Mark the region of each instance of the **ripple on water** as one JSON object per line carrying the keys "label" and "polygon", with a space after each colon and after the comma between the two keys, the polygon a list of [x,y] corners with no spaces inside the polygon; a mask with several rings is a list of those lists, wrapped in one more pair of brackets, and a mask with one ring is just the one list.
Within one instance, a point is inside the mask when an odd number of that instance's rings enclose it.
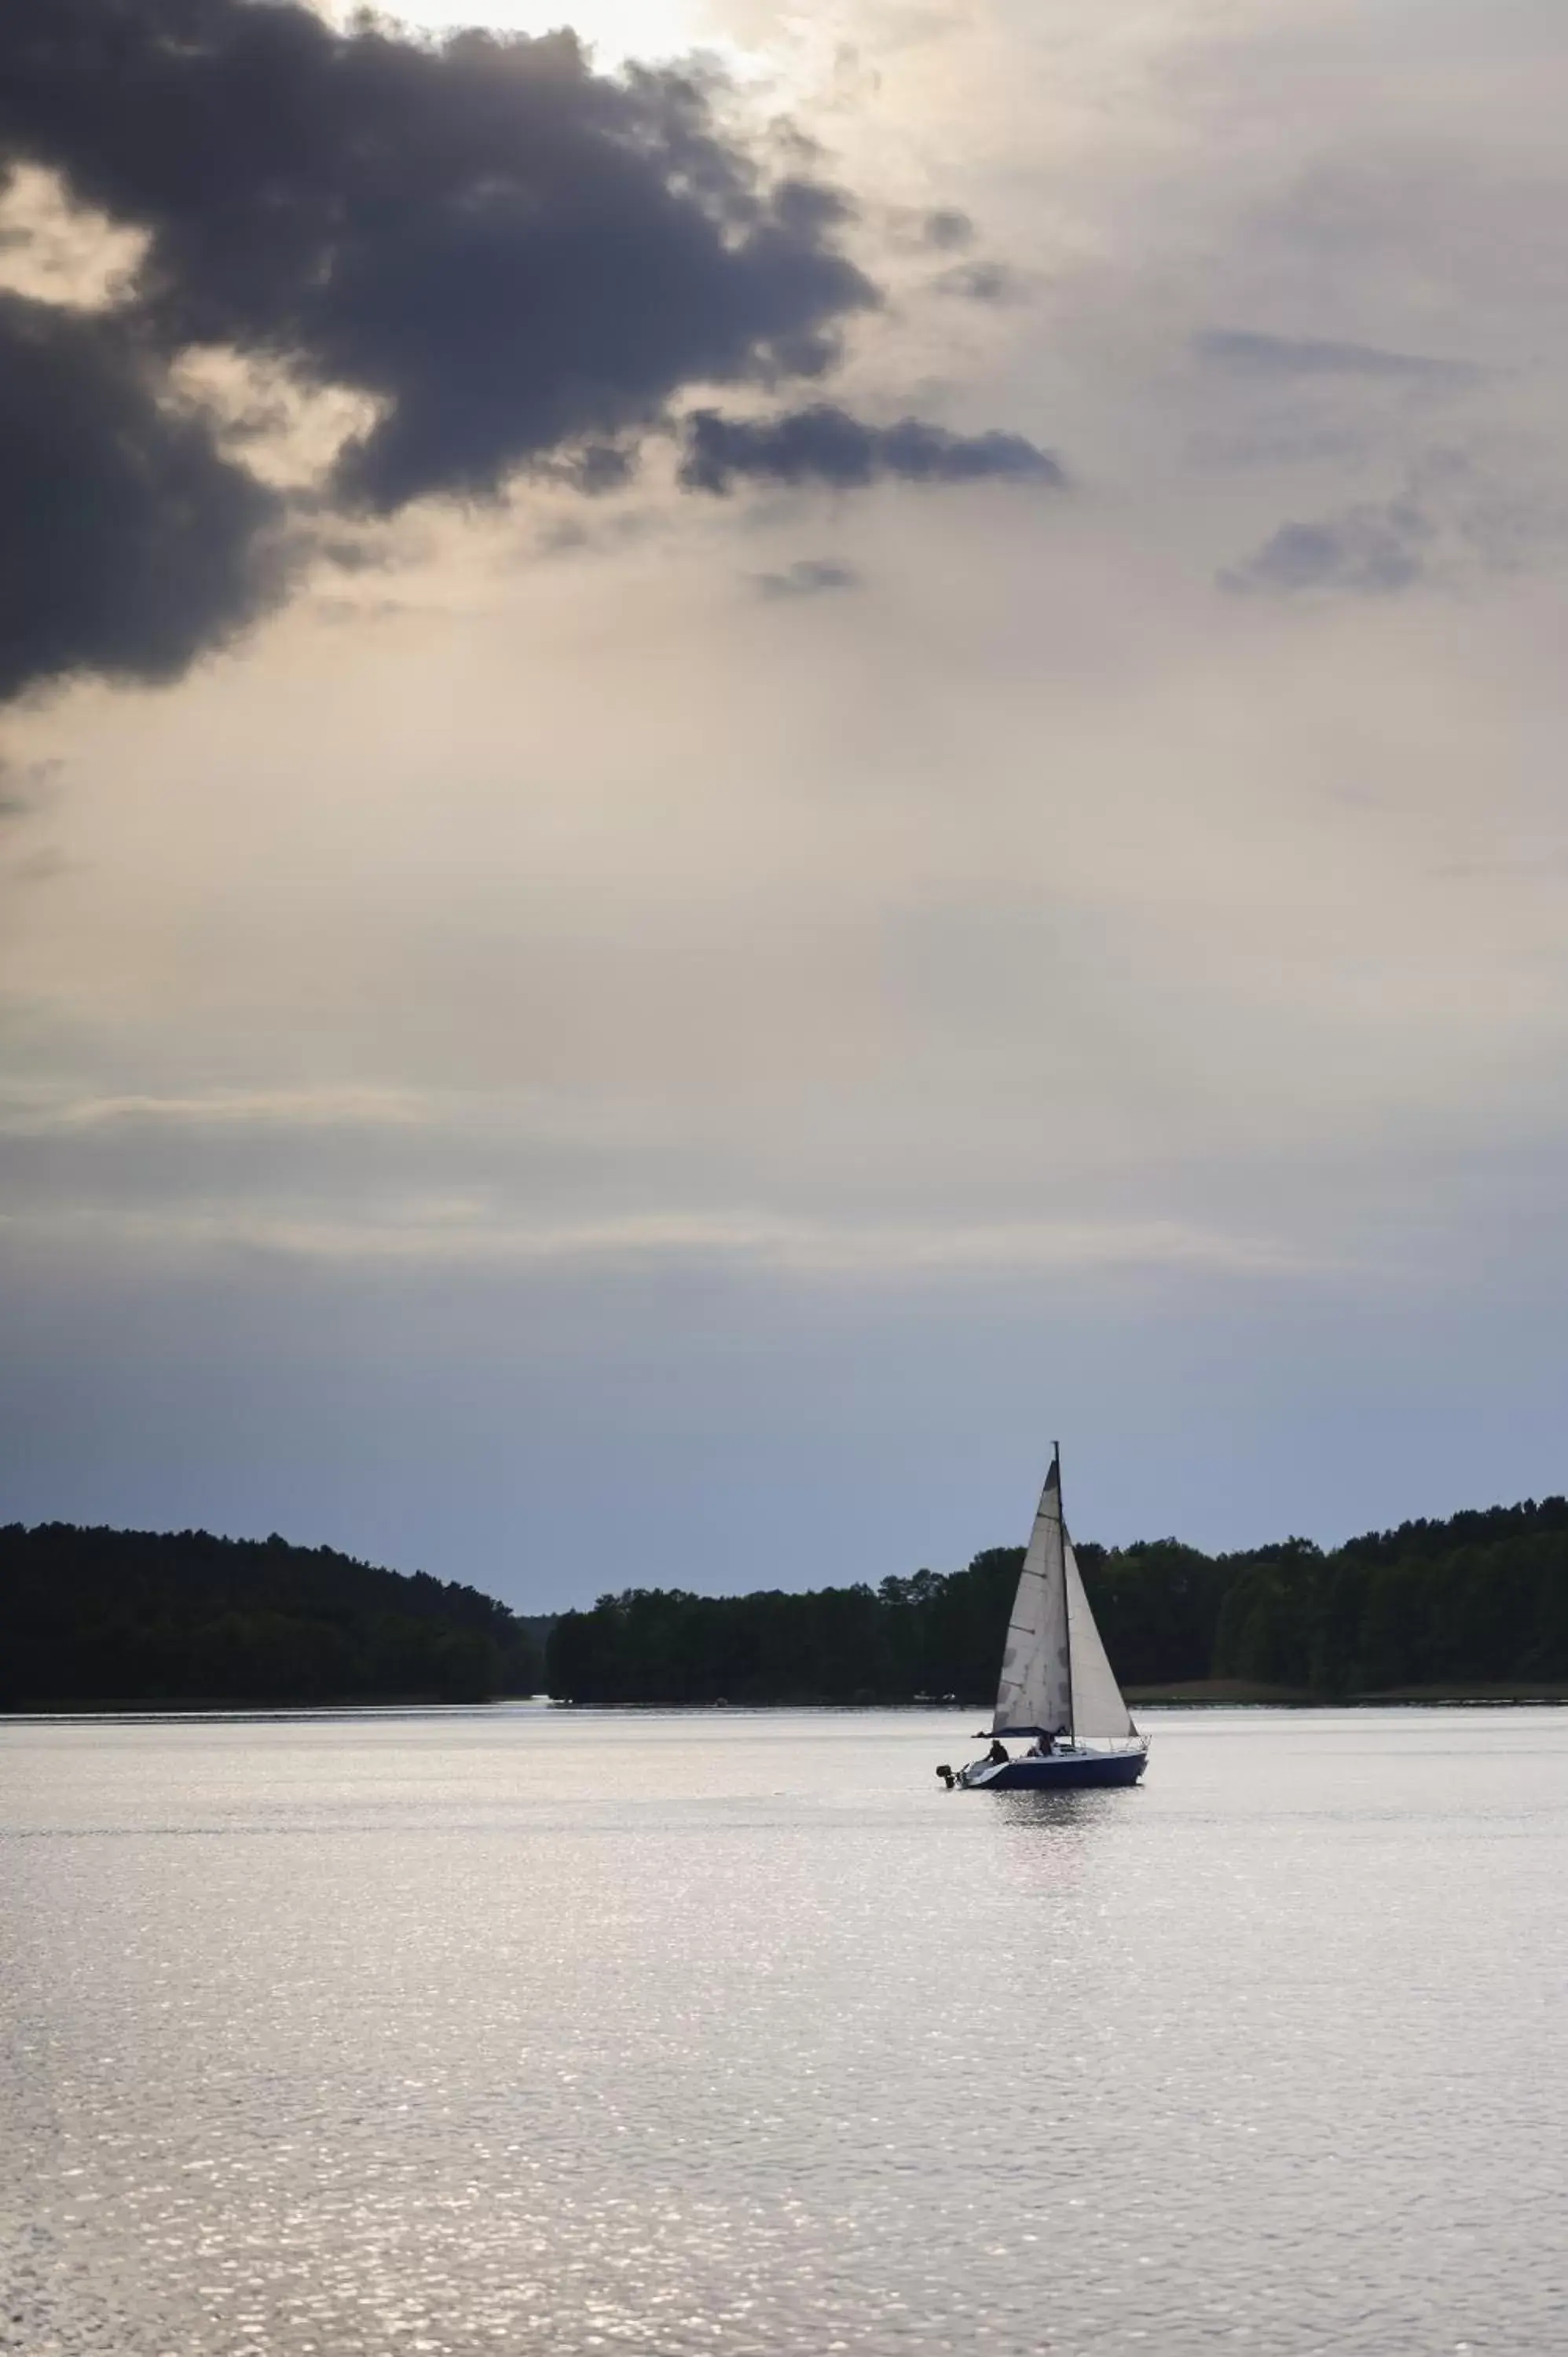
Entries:
{"label": "ripple on water", "polygon": [[6,1906],[0,1920],[0,2174],[8,2220],[1,2350],[67,2357],[465,2357],[493,2349],[821,2357],[822,2352],[1544,2352],[1563,2343],[1560,1962],[1568,1926],[1568,1713],[1204,1714],[1165,1721],[1144,1791],[1060,1800],[942,1793],[929,1771],[964,1738],[940,1714],[575,1715],[502,1711],[424,1718],[0,1726]]}

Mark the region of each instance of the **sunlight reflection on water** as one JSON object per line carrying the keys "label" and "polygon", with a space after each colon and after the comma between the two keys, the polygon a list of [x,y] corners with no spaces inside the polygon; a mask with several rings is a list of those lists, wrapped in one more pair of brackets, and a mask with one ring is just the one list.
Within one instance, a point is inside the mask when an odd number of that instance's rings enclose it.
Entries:
{"label": "sunlight reflection on water", "polygon": [[126,2357],[356,2357],[529,2349],[817,2357],[824,2351],[1186,2352],[1543,2352],[1562,2343],[1564,2066],[1557,2006],[1568,1910],[1568,1713],[1153,1714],[1155,1761],[1142,1791],[1065,1796],[945,1794],[931,1769],[968,1750],[974,1713],[555,1714],[518,1710],[0,1726],[0,2028],[9,2278],[0,2349]]}

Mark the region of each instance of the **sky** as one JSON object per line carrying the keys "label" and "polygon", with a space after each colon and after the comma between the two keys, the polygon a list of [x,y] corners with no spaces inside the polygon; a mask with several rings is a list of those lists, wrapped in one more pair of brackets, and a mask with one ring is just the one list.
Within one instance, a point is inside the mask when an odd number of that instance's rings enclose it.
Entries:
{"label": "sky", "polygon": [[1568,20],[1545,0],[647,0],[545,7],[431,4],[378,29],[272,0],[6,0],[0,57],[0,1517],[287,1534],[553,1610],[626,1586],[799,1587],[950,1566],[1024,1534],[1054,1438],[1078,1534],[1235,1547],[1297,1533],[1317,1539],[1567,1488],[1568,807],[1563,789],[1568,501]]}

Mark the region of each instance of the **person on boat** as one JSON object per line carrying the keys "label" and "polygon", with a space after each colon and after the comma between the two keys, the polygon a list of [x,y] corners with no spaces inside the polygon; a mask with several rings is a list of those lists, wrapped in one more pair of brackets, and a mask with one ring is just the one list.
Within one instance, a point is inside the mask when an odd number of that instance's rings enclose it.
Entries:
{"label": "person on boat", "polygon": [[995,1765],[1009,1764],[1010,1755],[999,1738],[993,1738],[987,1755],[987,1763]]}
{"label": "person on boat", "polygon": [[1043,1758],[1051,1756],[1055,1747],[1056,1738],[1048,1732],[1042,1730],[1036,1737],[1027,1756]]}

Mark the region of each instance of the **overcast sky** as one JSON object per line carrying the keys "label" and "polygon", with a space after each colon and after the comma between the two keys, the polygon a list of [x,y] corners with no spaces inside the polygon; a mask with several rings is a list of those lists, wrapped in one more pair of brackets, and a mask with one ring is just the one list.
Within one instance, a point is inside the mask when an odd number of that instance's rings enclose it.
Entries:
{"label": "overcast sky", "polygon": [[[539,1610],[628,1585],[798,1586],[948,1565],[1024,1534],[1053,1437],[1081,1536],[1317,1537],[1565,1488],[1568,454],[1568,17],[1547,0],[586,0],[571,44],[418,46],[242,0],[6,0],[0,36],[0,1516],[284,1534],[478,1584]],[[547,33],[554,10],[491,4],[508,36]],[[431,0],[427,36],[469,18]]]}

